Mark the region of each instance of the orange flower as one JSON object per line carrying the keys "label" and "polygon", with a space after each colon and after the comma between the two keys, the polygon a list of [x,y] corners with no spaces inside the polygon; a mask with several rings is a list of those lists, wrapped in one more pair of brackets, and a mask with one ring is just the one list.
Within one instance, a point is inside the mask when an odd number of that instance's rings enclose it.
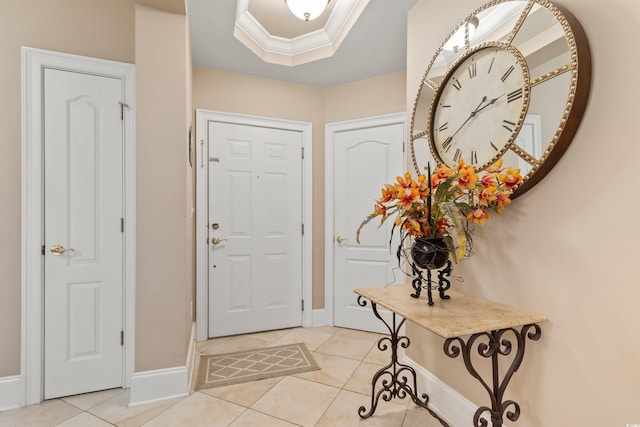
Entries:
{"label": "orange flower", "polygon": [[497,205],[495,209],[498,214],[501,214],[503,209],[507,206],[506,205],[511,203],[511,201],[510,197],[512,193],[511,189],[506,191],[502,191],[497,193],[496,195],[497,201]]}
{"label": "orange flower", "polygon": [[508,168],[504,174],[499,175],[499,181],[504,184],[505,188],[511,189],[517,185],[522,181],[522,177],[520,175],[520,169],[516,169]]}
{"label": "orange flower", "polygon": [[489,203],[497,200],[497,196],[495,193],[496,186],[484,188],[478,192],[478,203],[479,205],[487,207]]}
{"label": "orange flower", "polygon": [[475,172],[473,166],[464,166],[461,160],[461,165],[463,165],[458,172],[459,175],[458,180],[458,186],[462,189],[473,189],[478,181],[478,176]]}
{"label": "orange flower", "polygon": [[375,205],[374,210],[374,215],[378,216],[382,215],[381,223],[385,221],[387,216],[387,207],[384,205],[379,203]]}
{"label": "orange flower", "polygon": [[497,185],[496,177],[498,176],[498,173],[488,173],[481,177],[481,183],[485,188],[498,186]]}
{"label": "orange flower", "polygon": [[417,184],[412,179],[411,175],[408,171],[407,173],[405,173],[404,177],[400,176],[397,177],[397,182],[401,188],[405,189],[414,187]]}
{"label": "orange flower", "polygon": [[382,196],[377,202],[378,204],[382,204],[387,202],[394,198],[395,194],[395,189],[393,185],[391,184],[385,184],[381,191],[382,192]]}
{"label": "orange flower", "polygon": [[485,219],[490,219],[491,217],[489,213],[482,209],[476,209],[472,211],[467,215],[467,220],[473,222],[473,223],[483,225],[485,221]]}
{"label": "orange flower", "polygon": [[397,194],[398,200],[397,205],[402,207],[403,209],[407,210],[411,209],[412,204],[420,198],[419,188],[406,188],[402,190]]}
{"label": "orange flower", "polygon": [[419,193],[421,197],[423,199],[429,195],[429,185],[427,179],[427,178],[424,174],[420,174],[418,178],[418,182],[417,184],[419,189]]}
{"label": "orange flower", "polygon": [[486,169],[486,172],[489,173],[497,173],[501,172],[502,165],[503,161],[501,157],[498,161]]}

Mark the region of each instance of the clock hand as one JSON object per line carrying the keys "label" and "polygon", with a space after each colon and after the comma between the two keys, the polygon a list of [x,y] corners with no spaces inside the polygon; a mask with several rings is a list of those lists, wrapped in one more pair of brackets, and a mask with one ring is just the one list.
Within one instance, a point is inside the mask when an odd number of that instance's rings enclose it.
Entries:
{"label": "clock hand", "polygon": [[504,92],[503,94],[489,101],[489,103],[483,106],[475,111],[474,114],[476,114],[481,111],[498,101],[501,97],[505,95]]}
{"label": "clock hand", "polygon": [[482,104],[486,101],[487,97],[485,96],[484,96],[478,106],[471,112],[469,116],[459,127],[451,136],[452,139],[466,124],[474,115],[484,107],[481,108]]}

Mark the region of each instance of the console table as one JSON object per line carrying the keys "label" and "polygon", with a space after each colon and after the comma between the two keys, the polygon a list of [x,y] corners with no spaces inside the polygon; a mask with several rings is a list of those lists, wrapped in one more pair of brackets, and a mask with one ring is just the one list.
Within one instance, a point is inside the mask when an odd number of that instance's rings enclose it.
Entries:
{"label": "console table", "polygon": [[[389,335],[379,339],[378,348],[383,351],[391,347],[391,361],[374,375],[372,382],[371,407],[368,412],[363,405],[358,410],[360,417],[367,418],[374,414],[381,396],[385,401],[408,396],[418,405],[426,409],[445,426],[449,425],[428,406],[429,397],[425,394],[417,395],[416,373],[413,368],[398,361],[398,345],[406,349],[410,343],[409,337],[399,335],[400,327],[408,320],[444,338],[444,352],[448,357],[455,358],[462,355],[467,371],[478,380],[489,394],[491,406],[482,406],[474,413],[473,426],[487,426],[486,421],[479,418],[487,411],[493,427],[502,427],[503,417],[516,422],[520,414],[519,404],[511,400],[504,400],[505,390],[512,376],[518,369],[523,359],[527,338],[536,342],[541,336],[541,330],[537,323],[547,320],[545,316],[452,290],[447,291],[451,298],[437,301],[435,305],[429,307],[425,299],[413,298],[414,288],[409,284],[355,289],[359,305],[364,306],[370,301],[375,316],[383,322],[389,331]],[[491,360],[492,375],[490,380],[485,380],[472,365],[473,348],[482,357]],[[514,351],[505,375],[500,378],[499,362],[502,356],[508,356]],[[391,325],[378,313],[378,306],[388,309],[392,314]]]}

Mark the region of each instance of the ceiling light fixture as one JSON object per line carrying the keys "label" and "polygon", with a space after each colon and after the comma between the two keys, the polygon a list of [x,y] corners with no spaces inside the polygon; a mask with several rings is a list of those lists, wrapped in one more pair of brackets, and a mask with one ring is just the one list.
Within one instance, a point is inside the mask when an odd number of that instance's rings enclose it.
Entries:
{"label": "ceiling light fixture", "polygon": [[284,0],[292,14],[302,20],[308,21],[316,18],[322,14],[331,0]]}

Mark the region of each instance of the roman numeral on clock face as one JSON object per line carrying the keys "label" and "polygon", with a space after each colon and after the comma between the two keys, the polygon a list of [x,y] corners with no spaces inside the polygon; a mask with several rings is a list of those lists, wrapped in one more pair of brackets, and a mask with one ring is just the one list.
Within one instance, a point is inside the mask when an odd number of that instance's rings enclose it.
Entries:
{"label": "roman numeral on clock face", "polygon": [[509,103],[518,99],[522,97],[523,96],[523,92],[522,88],[520,88],[511,92],[507,95],[507,102]]}
{"label": "roman numeral on clock face", "polygon": [[503,124],[502,127],[506,129],[510,132],[513,132],[514,126],[515,128],[515,123],[507,120],[503,120]]}
{"label": "roman numeral on clock face", "polygon": [[476,164],[477,162],[477,155],[476,151],[471,151],[470,156],[470,164]]}
{"label": "roman numeral on clock face", "polygon": [[438,129],[438,131],[443,131],[447,129],[448,129],[448,122],[445,122],[445,123],[441,125]]}
{"label": "roman numeral on clock face", "polygon": [[497,147],[496,147],[492,141],[490,141],[490,144],[491,146],[496,152],[499,151]]}
{"label": "roman numeral on clock face", "polygon": [[476,77],[477,73],[477,64],[474,62],[469,66],[468,71],[470,79]]}
{"label": "roman numeral on clock face", "polygon": [[452,82],[453,87],[459,91],[462,87],[461,83],[454,77],[452,79],[453,84]]}
{"label": "roman numeral on clock face", "polygon": [[462,153],[460,149],[458,148],[455,153],[453,158],[457,163],[460,160]]}
{"label": "roman numeral on clock face", "polygon": [[442,145],[443,148],[447,153],[451,147],[452,139],[452,137],[450,136],[446,138]]}
{"label": "roman numeral on clock face", "polygon": [[514,70],[515,69],[513,65],[511,65],[503,75],[501,78],[501,81],[504,82]]}

